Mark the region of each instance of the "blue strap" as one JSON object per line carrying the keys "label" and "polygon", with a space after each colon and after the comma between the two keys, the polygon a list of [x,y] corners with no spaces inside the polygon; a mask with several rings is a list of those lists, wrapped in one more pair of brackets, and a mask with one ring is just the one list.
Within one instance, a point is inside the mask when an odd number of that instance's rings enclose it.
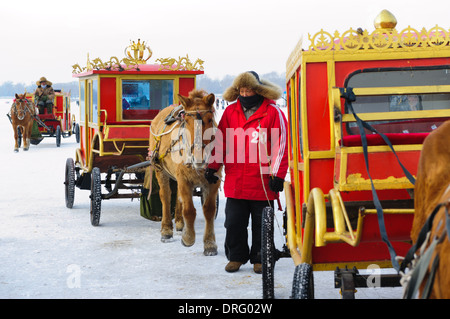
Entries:
{"label": "blue strap", "polygon": [[380,234],[383,241],[387,244],[391,258],[392,266],[399,272],[400,266],[396,258],[397,255],[393,247],[388,238],[384,220],[383,208],[382,207],[372,180],[369,169],[368,152],[368,147],[366,135],[364,128],[365,128],[381,136],[385,142],[391,149],[396,157],[406,176],[413,185],[415,184],[415,179],[400,161],[389,139],[383,134],[379,132],[369,124],[358,117],[353,108],[351,103],[357,100],[352,88],[348,87],[346,90],[340,87],[341,97],[345,98],[345,107],[351,112],[355,118],[360,132],[364,156],[367,173],[370,179],[372,191],[373,201],[376,208]]}

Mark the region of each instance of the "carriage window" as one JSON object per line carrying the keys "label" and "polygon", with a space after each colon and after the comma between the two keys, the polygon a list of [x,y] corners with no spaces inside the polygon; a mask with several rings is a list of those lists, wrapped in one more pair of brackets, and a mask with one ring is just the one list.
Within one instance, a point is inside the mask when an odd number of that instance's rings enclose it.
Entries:
{"label": "carriage window", "polygon": [[98,81],[97,80],[93,80],[92,83],[92,122],[95,123],[97,122],[98,116],[98,90],[97,85]]}
{"label": "carriage window", "polygon": [[80,122],[85,122],[85,83],[84,81],[80,81],[80,85],[79,102],[80,118]]}
{"label": "carriage window", "polygon": [[[368,70],[355,74],[349,78],[346,87],[359,88],[393,87],[398,86],[429,86],[450,85],[450,68],[443,67],[435,69],[425,69],[421,68],[417,69],[380,71],[379,72]],[[412,94],[398,95],[358,96],[353,105],[355,112],[360,113],[393,112],[403,111],[422,110],[450,109],[450,93],[418,94],[410,93]]]}
{"label": "carriage window", "polygon": [[[346,86],[356,88],[397,87],[420,86],[435,86],[450,85],[450,69],[447,65],[431,69],[418,68],[391,70],[365,70],[351,76],[348,80]],[[439,93],[419,94],[410,93],[399,95],[387,95],[357,96],[352,105],[356,113],[402,112],[415,111],[429,111],[450,109],[450,93]],[[383,133],[417,133],[430,132],[439,126],[447,118],[415,118],[411,119],[382,121],[373,121],[369,122],[379,131]],[[356,123],[347,123],[347,132],[350,134],[359,134]],[[345,110],[347,114],[350,111]]]}
{"label": "carriage window", "polygon": [[173,80],[122,80],[122,103],[123,119],[129,119],[133,120],[138,119],[153,119],[159,111],[161,109],[173,104]]}

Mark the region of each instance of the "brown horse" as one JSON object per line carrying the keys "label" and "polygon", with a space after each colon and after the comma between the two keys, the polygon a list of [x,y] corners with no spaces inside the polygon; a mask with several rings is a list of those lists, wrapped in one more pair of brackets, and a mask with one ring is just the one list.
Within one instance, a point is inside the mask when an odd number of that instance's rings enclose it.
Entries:
{"label": "brown horse", "polygon": [[[430,226],[430,238],[425,242],[424,247],[429,246],[433,240],[437,240],[430,262],[427,266],[427,278],[431,272],[432,264],[435,256],[439,256],[439,265],[436,269],[433,285],[430,294],[424,297],[450,299],[450,268],[446,265],[450,265],[450,234],[446,232],[446,208],[450,210],[450,189],[449,185],[450,181],[450,146],[448,139],[450,132],[450,121],[447,121],[434,131],[425,139],[420,156],[414,194],[415,212],[411,236],[413,243],[417,243],[420,232],[429,217],[439,204],[443,204],[434,217]],[[423,297],[424,293],[424,284],[423,282],[418,296]],[[424,256],[419,250],[416,254]]]}
{"label": "brown horse", "polygon": [[214,223],[216,208],[216,200],[220,183],[210,184],[205,180],[204,173],[208,160],[202,155],[210,153],[215,126],[214,115],[214,108],[215,96],[199,90],[190,91],[188,98],[178,95],[181,105],[177,107],[171,106],[164,109],[152,120],[150,141],[149,156],[160,187],[160,197],[162,204],[161,240],[165,242],[170,240],[173,236],[173,230],[172,217],[170,211],[170,203],[171,193],[169,182],[171,178],[177,181],[177,207],[181,207],[182,219],[180,215],[180,209],[176,209],[175,216],[176,230],[183,230],[182,237],[182,244],[189,247],[195,243],[195,233],[194,224],[196,213],[192,198],[194,189],[198,187],[202,188],[203,209],[206,225],[203,239],[204,245],[204,254],[208,256],[217,255],[217,246],[215,240]]}
{"label": "brown horse", "polygon": [[18,130],[20,129],[22,135],[23,143],[23,150],[26,151],[29,149],[30,144],[30,140],[33,123],[33,118],[35,114],[35,108],[31,102],[26,98],[26,94],[15,94],[15,99],[13,103],[9,114],[11,119],[12,126],[14,131],[15,144],[14,148],[14,152],[19,152]]}

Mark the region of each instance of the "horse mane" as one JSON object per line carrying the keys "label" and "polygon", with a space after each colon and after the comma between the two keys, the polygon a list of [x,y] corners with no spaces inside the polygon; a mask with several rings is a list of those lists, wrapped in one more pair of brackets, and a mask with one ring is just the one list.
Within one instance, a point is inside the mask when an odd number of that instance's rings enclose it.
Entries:
{"label": "horse mane", "polygon": [[[191,91],[190,90],[188,97],[188,99],[192,101],[192,106],[194,105],[203,104],[205,105],[207,110],[215,111],[214,104],[214,95],[212,94],[208,94],[205,90],[201,89],[195,89]],[[203,103],[195,103],[198,102],[198,100],[202,100]],[[213,99],[211,102],[211,98]]]}
{"label": "horse mane", "polygon": [[189,98],[192,99],[198,98],[202,99],[204,97],[208,95],[208,94],[205,90],[201,89],[195,89],[189,92]]}

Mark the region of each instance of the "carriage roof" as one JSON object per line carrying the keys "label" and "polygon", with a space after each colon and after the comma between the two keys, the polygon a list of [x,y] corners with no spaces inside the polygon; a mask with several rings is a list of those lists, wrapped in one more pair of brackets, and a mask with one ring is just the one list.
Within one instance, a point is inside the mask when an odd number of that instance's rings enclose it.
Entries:
{"label": "carriage roof", "polygon": [[383,10],[374,20],[374,30],[370,32],[361,28],[351,29],[341,33],[337,31],[333,33],[321,30],[313,35],[308,34],[309,45],[308,49],[303,49],[304,42],[302,37],[288,58],[286,65],[286,81],[290,80],[302,62],[317,62],[333,60],[338,61],[364,61],[421,58],[429,58],[448,57],[450,53],[450,31],[437,25],[430,29],[416,29],[410,26],[400,31],[396,30],[397,21],[394,15],[387,10]]}
{"label": "carriage roof", "polygon": [[87,70],[82,71],[84,72],[73,74],[74,77],[80,78],[97,74],[102,75],[115,75],[113,74],[122,75],[168,75],[166,74],[175,75],[197,75],[205,73],[203,70],[195,69],[196,70],[176,69],[175,70],[176,66],[172,67],[175,69],[169,69],[162,67],[162,64],[141,64],[130,67],[122,63],[119,69],[117,66],[113,69],[111,69],[98,67]]}

